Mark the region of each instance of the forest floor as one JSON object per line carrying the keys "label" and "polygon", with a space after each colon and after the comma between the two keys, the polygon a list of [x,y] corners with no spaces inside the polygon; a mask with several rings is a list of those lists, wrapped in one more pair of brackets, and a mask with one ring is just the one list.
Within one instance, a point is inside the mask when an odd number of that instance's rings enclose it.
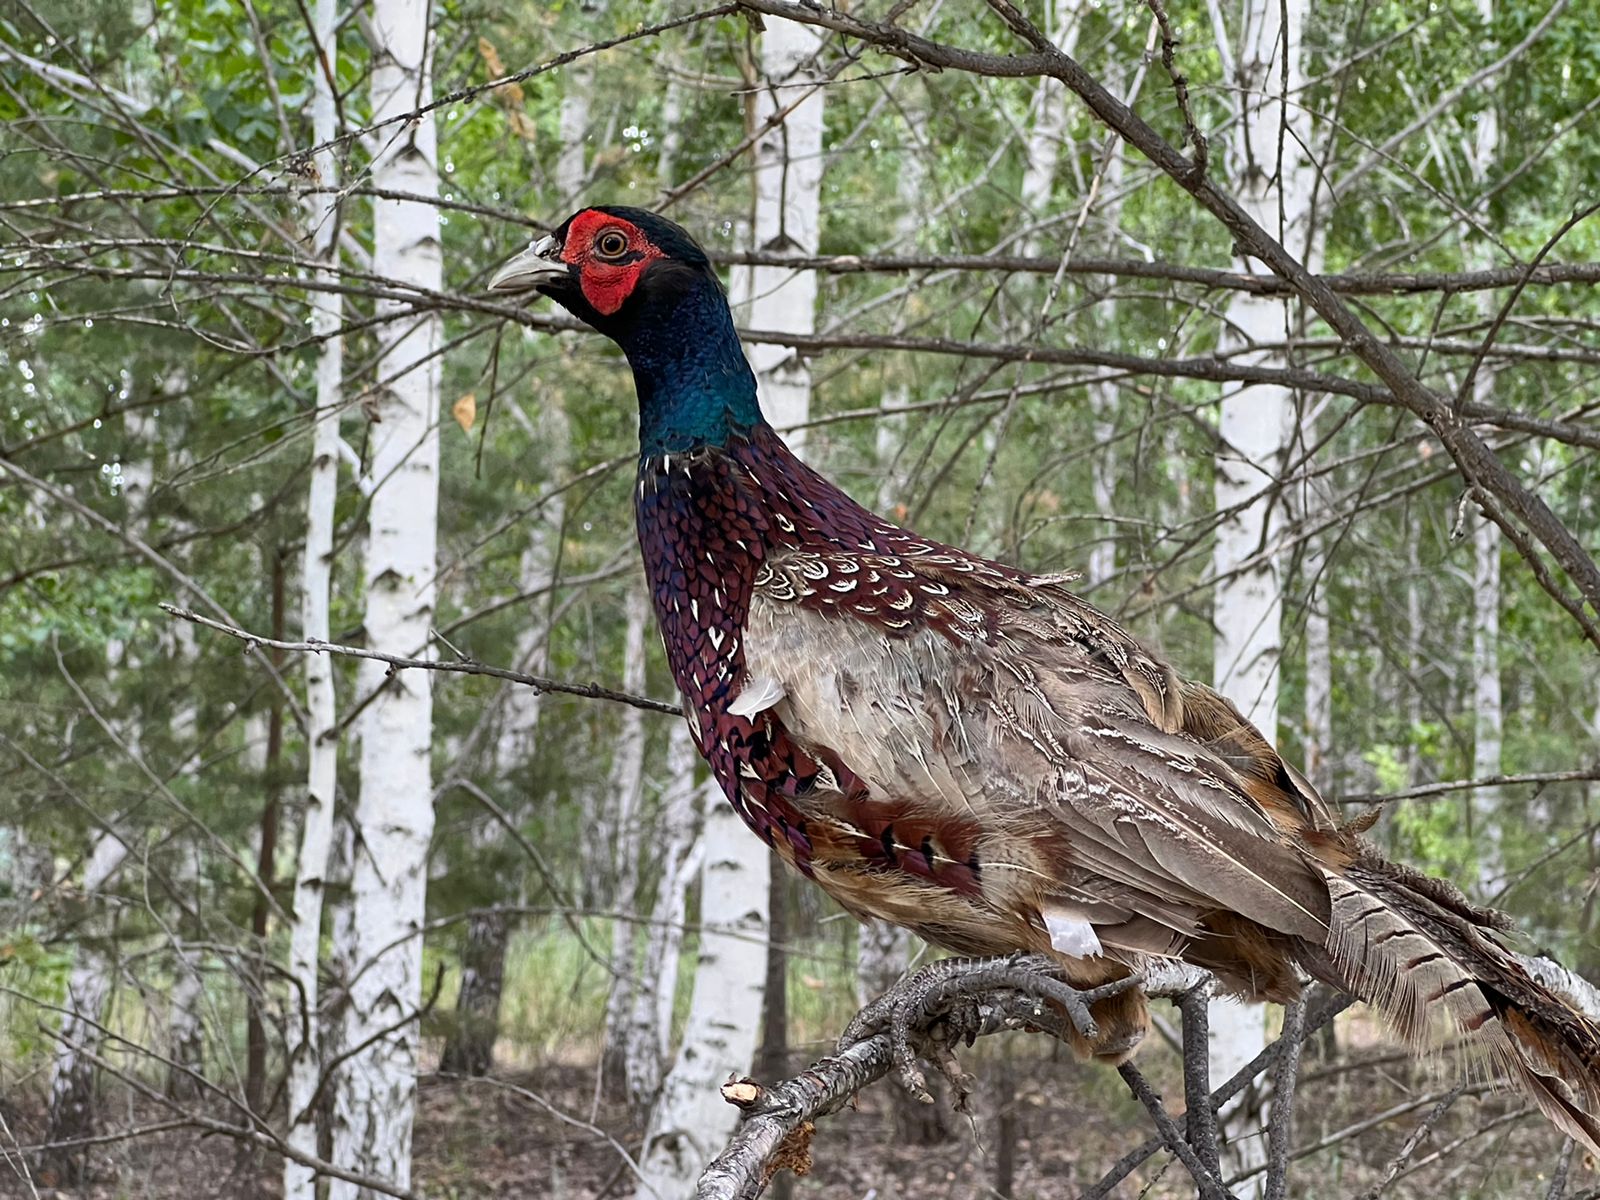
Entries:
{"label": "forest floor", "polygon": [[[1008,1152],[1014,1166],[1009,1195],[1021,1200],[1069,1200],[1096,1182],[1117,1157],[1149,1135],[1151,1127],[1115,1075],[1015,1039],[970,1050],[963,1062],[980,1080],[970,1117],[941,1110],[950,1135],[938,1145],[920,1145],[895,1126],[895,1098],[886,1082],[868,1090],[856,1107],[820,1122],[813,1145],[814,1171],[795,1185],[794,1196],[859,1200],[973,1200],[1001,1195],[994,1188]],[[619,1104],[596,1097],[594,1065],[569,1061],[480,1081],[432,1078],[423,1081],[417,1128],[414,1187],[432,1200],[515,1197],[519,1200],[629,1200],[631,1177],[616,1148],[637,1155],[641,1132]],[[1364,1132],[1299,1164],[1288,1195],[1318,1200],[1359,1196],[1381,1180],[1391,1159],[1449,1083],[1380,1047],[1348,1048],[1338,1066],[1307,1059],[1297,1106],[1297,1142],[1302,1151],[1349,1127],[1371,1123]],[[1519,1102],[1501,1093],[1470,1090],[1449,1111],[1383,1195],[1398,1200],[1475,1200],[1492,1196],[1545,1197],[1561,1142],[1535,1115],[1516,1116]],[[179,1129],[106,1143],[93,1151],[90,1182],[74,1188],[53,1188],[48,1177],[35,1178],[36,1191],[0,1162],[0,1196],[59,1200],[190,1200],[277,1196],[277,1160],[222,1139]],[[1110,1194],[1123,1200],[1193,1196],[1183,1171],[1159,1154]],[[144,1126],[172,1116],[153,1101],[126,1093],[107,1096],[107,1128]],[[1141,1065],[1175,1110],[1182,1107],[1175,1057],[1162,1050],[1142,1054]],[[17,1143],[28,1144],[40,1134],[40,1108],[11,1096],[0,1108]],[[1600,1175],[1578,1157],[1565,1193],[1571,1197],[1600,1186]],[[1367,1061],[1352,1071],[1351,1055]]]}

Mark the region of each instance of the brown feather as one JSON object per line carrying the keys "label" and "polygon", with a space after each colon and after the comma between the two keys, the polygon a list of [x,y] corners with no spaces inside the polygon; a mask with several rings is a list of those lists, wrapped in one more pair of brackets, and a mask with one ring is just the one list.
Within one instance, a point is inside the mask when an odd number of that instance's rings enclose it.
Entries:
{"label": "brown feather", "polygon": [[[851,797],[823,788],[796,800],[812,829],[814,877],[850,911],[907,925],[935,943],[966,953],[1055,952],[1045,913],[1098,955],[1057,954],[1072,979],[1086,987],[1137,968],[1150,957],[1177,956],[1215,971],[1227,988],[1245,997],[1286,1001],[1299,992],[1297,965],[1372,1002],[1418,1048],[1452,1031],[1473,1055],[1508,1073],[1558,1126],[1593,1149],[1600,1102],[1600,1039],[1592,1025],[1523,973],[1496,937],[1504,919],[1471,904],[1452,887],[1377,857],[1229,701],[1201,685],[1185,682],[1107,618],[1056,585],[1035,586],[974,559],[806,552],[778,555],[757,576],[744,640],[748,670],[783,685],[772,719],[820,761],[843,763],[865,792]],[[1114,1062],[1127,1055],[1148,1021],[1141,1002],[1107,1004],[1102,1038],[1079,1049]]]}

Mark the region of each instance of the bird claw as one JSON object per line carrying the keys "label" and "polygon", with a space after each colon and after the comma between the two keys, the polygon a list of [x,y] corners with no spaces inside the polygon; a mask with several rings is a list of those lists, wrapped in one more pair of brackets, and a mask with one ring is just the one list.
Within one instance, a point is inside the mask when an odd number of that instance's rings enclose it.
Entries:
{"label": "bird claw", "polygon": [[860,1011],[837,1040],[839,1052],[880,1033],[889,1036],[891,1057],[902,1086],[922,1103],[933,1103],[925,1074],[918,1063],[919,1050],[951,1084],[959,1111],[971,1090],[971,1081],[960,1068],[951,1048],[958,1044],[972,1045],[985,1026],[984,1005],[998,989],[1007,989],[1035,1000],[1034,1015],[1044,1016],[1043,1001],[1058,1004],[1079,1035],[1092,1041],[1099,1033],[1089,1008],[1096,1002],[1140,983],[1138,975],[1086,990],[1076,989],[1059,979],[1059,965],[1043,956],[1020,954],[991,958],[942,960],[907,975]]}

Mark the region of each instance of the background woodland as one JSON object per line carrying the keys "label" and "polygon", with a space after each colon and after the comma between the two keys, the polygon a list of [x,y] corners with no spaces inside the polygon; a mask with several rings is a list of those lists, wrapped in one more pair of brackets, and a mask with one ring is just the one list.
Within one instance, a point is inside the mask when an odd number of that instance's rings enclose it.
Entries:
{"label": "background woodland", "polygon": [[[523,310],[484,294],[495,266],[587,202],[664,208],[722,264],[770,418],[851,493],[921,531],[1042,572],[1081,571],[1080,590],[1191,674],[1226,689],[1387,850],[1511,912],[1533,951],[1600,981],[1600,120],[1600,44],[1583,3],[1499,0],[1043,0],[1025,16],[1189,162],[1188,173],[1115,135],[1059,77],[880,52],[891,30],[988,57],[1033,50],[1004,0],[870,0],[841,11],[740,4],[328,0],[15,0],[0,6],[0,791],[0,1196],[686,1196],[737,1116],[716,1091],[731,1071],[775,1082],[827,1052],[857,1007],[929,953],[893,930],[860,927],[781,872],[703,780],[648,618],[632,529],[634,392],[621,356],[546,304]],[[1041,1037],[1009,1033],[964,1052],[974,1111],[916,1105],[885,1082],[819,1125],[801,1195],[1067,1197],[1193,1194],[1159,1143],[1119,1177],[1112,1167],[1153,1130],[1123,1083]],[[1413,1063],[1355,1009],[1310,1039],[1299,1067],[1292,1196],[1600,1196],[1600,1172],[1503,1092]],[[1231,197],[1334,293],[1371,341],[1357,346],[1207,211],[1206,187]],[[1244,1198],[1268,1180],[1260,1131],[1275,1085],[1265,1074],[1225,1111],[1230,1188]],[[1229,1076],[1282,1028],[1282,1012],[1213,1005],[1213,1071]],[[1154,1036],[1139,1063],[1181,1109],[1179,1056]],[[447,668],[447,673],[289,647],[319,640]],[[1462,477],[1462,429],[1486,445],[1499,472]],[[1384,352],[1446,403],[1428,406],[1374,364]]]}

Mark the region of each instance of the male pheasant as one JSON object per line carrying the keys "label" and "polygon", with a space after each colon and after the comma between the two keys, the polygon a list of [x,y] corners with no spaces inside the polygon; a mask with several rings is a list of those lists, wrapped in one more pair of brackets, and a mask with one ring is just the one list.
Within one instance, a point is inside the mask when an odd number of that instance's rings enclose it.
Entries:
{"label": "male pheasant", "polygon": [[[494,275],[492,291],[539,291],[621,346],[634,372],[642,438],[635,497],[638,535],[662,637],[691,731],[730,803],[775,852],[854,914],[907,926],[932,943],[964,954],[1047,954],[1082,989],[1126,978],[1152,957],[1175,957],[1210,970],[1237,995],[1284,1002],[1299,992],[1298,968],[1373,1003],[1415,1044],[1448,1029],[1517,1082],[1557,1126],[1600,1155],[1600,1028],[1531,978],[1502,942],[1503,917],[1472,905],[1451,885],[1389,862],[1341,823],[1306,780],[1218,693],[1187,680],[1060,582],[925,539],[864,508],[795,457],[764,419],[724,294],[706,255],[676,223],[637,208],[584,209]],[[1078,1049],[1114,1063],[1128,1057],[1148,1026],[1145,998],[1135,987],[1095,1004],[1096,1033]]]}

